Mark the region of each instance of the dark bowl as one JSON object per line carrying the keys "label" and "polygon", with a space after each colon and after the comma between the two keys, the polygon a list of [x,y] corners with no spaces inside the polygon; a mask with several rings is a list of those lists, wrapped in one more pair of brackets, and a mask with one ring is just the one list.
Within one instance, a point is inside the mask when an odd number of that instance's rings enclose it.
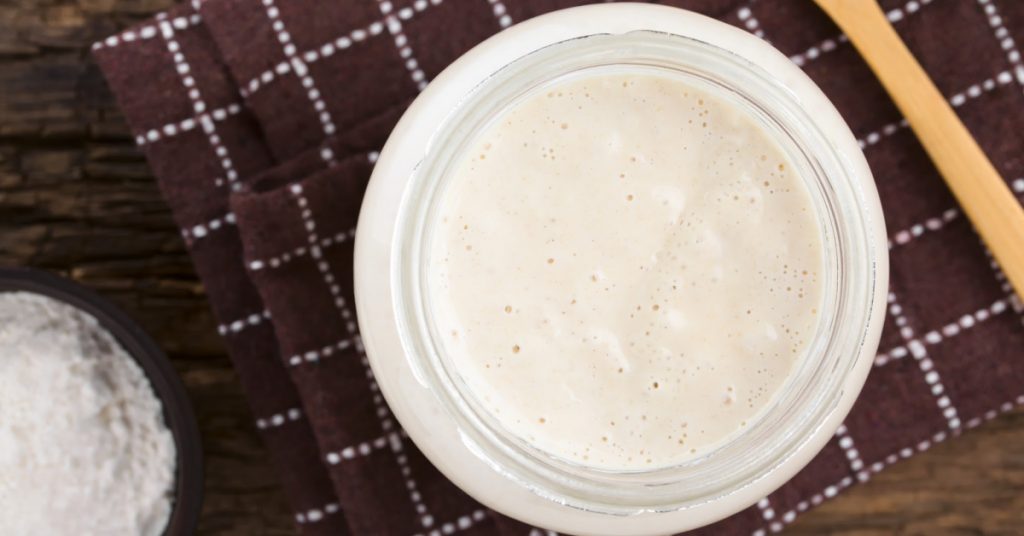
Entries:
{"label": "dark bowl", "polygon": [[161,400],[165,421],[173,436],[176,446],[176,476],[174,501],[165,536],[182,536],[195,534],[201,509],[203,485],[203,463],[200,435],[193,411],[183,385],[167,357],[147,334],[123,312],[94,292],[71,281],[43,271],[21,268],[0,268],[0,292],[26,291],[47,296],[69,304],[95,317],[114,337],[136,361],[146,374],[157,397]]}

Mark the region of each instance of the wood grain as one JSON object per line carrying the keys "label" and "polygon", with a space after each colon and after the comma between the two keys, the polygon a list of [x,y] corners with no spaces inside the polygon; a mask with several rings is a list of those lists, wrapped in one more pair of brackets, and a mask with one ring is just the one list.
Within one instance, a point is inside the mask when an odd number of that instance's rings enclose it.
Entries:
{"label": "wood grain", "polygon": [[[0,265],[29,265],[61,272],[96,289],[126,309],[167,351],[184,379],[197,412],[207,459],[206,498],[200,533],[208,535],[294,535],[291,517],[265,450],[259,442],[242,393],[215,330],[202,287],[194,273],[178,233],[141,154],[134,147],[123,120],[87,51],[90,43],[172,5],[170,0],[8,0],[0,3]],[[903,534],[1021,534],[1024,526],[1024,413],[1015,412],[894,467],[798,519],[787,533],[862,535]]]}
{"label": "wood grain", "polygon": [[124,121],[87,51],[91,42],[172,5],[166,1],[61,0],[0,2],[0,265],[29,265],[60,272],[100,291],[138,320],[166,351],[184,379],[198,415],[206,459],[206,490],[200,533],[211,535],[294,535],[292,518],[267,454],[258,439],[245,399],[220,341],[203,293],[178,232],[141,153],[135,148]]}

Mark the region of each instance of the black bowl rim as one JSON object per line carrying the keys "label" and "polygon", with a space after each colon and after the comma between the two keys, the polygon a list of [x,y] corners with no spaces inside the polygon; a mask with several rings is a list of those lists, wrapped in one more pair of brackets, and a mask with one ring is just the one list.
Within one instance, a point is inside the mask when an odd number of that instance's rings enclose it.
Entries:
{"label": "black bowl rim", "polygon": [[176,465],[175,498],[165,532],[166,536],[193,535],[198,525],[202,502],[204,473],[201,438],[193,409],[182,383],[166,355],[142,329],[121,310],[95,292],[70,280],[45,271],[27,268],[0,268],[0,292],[31,292],[59,300],[94,316],[115,338],[143,369],[163,407],[165,421],[174,438],[176,446]]}

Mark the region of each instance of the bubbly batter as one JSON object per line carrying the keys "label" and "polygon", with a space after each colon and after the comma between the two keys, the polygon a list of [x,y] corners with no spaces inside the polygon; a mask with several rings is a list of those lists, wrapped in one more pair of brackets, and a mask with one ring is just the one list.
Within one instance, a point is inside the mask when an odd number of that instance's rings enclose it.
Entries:
{"label": "bubbly batter", "polygon": [[640,73],[596,74],[559,82],[525,97],[484,131],[454,168],[429,254],[428,293],[445,348],[474,395],[506,429],[553,455],[588,466],[620,470],[650,469],[679,463],[705,453],[750,425],[785,381],[815,333],[822,296],[822,239],[809,193],[780,146],[745,111],[707,91],[666,75]]}

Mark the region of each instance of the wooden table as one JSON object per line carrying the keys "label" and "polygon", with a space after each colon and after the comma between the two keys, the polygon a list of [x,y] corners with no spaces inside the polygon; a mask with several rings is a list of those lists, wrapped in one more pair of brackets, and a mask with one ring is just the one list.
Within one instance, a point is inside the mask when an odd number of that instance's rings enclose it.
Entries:
{"label": "wooden table", "polygon": [[[137,151],[103,78],[87,52],[90,43],[174,4],[173,0],[6,0],[0,4],[0,265],[34,266],[60,272],[101,292],[127,310],[165,348],[185,381],[198,416],[207,460],[206,497],[200,533],[223,535],[294,534],[291,516],[250,414],[178,232],[141,154]],[[1024,412],[1017,411],[885,471],[870,482],[844,493],[842,497],[798,518],[788,534],[1024,534]]]}

